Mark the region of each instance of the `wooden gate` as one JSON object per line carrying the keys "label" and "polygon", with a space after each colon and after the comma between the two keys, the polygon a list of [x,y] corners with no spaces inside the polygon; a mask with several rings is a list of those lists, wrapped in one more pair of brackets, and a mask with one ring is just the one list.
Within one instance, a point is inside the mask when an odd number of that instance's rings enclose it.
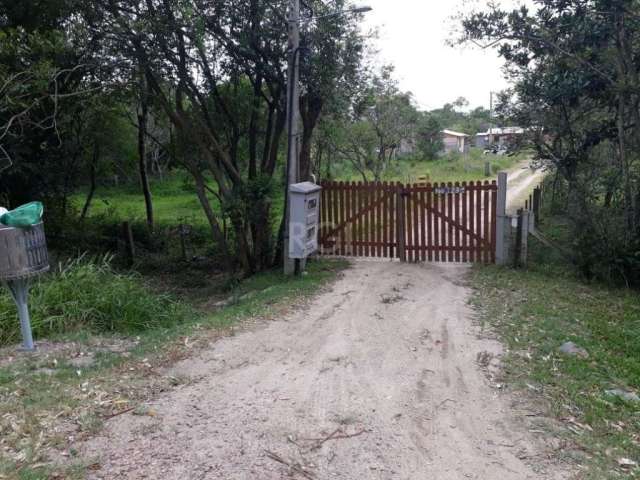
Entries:
{"label": "wooden gate", "polygon": [[398,258],[403,261],[414,262],[423,261],[496,263],[497,183],[483,182],[403,185],[399,183],[323,182],[321,211],[320,248],[322,254],[363,257]]}

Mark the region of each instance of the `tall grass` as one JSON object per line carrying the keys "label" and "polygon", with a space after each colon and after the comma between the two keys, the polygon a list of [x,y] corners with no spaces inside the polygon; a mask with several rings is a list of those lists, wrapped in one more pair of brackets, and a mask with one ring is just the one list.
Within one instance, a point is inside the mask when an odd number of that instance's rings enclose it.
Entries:
{"label": "tall grass", "polygon": [[[55,271],[35,282],[31,289],[29,304],[34,335],[39,338],[83,331],[90,333],[103,333],[108,332],[129,334],[176,324],[196,315],[189,307],[168,296],[151,292],[138,275],[117,273],[112,267],[110,255],[94,258],[82,257],[59,266]],[[15,305],[7,291],[0,293],[0,345],[19,342],[20,334]]]}

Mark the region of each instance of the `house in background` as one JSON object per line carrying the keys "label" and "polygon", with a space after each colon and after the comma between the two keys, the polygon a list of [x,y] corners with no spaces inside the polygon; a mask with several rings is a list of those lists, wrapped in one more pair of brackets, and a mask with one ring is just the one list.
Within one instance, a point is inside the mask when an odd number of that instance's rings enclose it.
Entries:
{"label": "house in background", "polygon": [[461,153],[468,153],[470,146],[470,136],[463,133],[450,130],[445,130],[441,131],[444,148],[443,152],[446,153],[456,152]]}
{"label": "house in background", "polygon": [[[525,132],[524,128],[518,127],[506,127],[502,128],[492,128],[485,132],[476,134],[475,145],[477,147],[483,148],[492,144],[503,145],[508,145],[518,143],[519,139],[523,136]],[[491,137],[493,137],[493,141],[491,141]]]}

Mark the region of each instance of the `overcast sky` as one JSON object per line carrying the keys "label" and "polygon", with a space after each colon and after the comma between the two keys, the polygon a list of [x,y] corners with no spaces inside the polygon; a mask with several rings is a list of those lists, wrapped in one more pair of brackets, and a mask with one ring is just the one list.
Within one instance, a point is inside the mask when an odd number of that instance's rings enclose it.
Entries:
{"label": "overcast sky", "polygon": [[[358,0],[355,4],[372,6],[374,10],[366,14],[365,27],[378,27],[380,32],[378,47],[382,61],[395,64],[397,77],[403,90],[411,91],[420,107],[426,109],[437,108],[462,96],[468,98],[471,107],[484,106],[488,108],[490,91],[496,91],[507,87],[501,72],[502,63],[494,50],[484,51],[477,48],[467,47],[450,48],[445,41],[450,38],[453,30],[457,25],[450,17],[460,12],[463,4],[474,3],[480,7],[488,2],[463,0]],[[517,0],[503,0],[504,6],[513,6]]]}

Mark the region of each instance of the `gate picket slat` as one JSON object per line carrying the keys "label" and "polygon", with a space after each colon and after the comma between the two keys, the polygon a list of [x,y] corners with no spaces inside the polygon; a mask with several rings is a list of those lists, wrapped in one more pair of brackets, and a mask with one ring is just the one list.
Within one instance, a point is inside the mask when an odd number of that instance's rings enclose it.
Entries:
{"label": "gate picket slat", "polygon": [[379,258],[383,256],[382,247],[382,207],[381,203],[384,197],[383,198],[382,184],[378,182],[376,185],[376,216],[375,234],[376,240],[376,256]]}
{"label": "gate picket slat", "polygon": [[324,245],[326,225],[325,216],[326,218],[326,182],[322,181],[321,184],[322,189],[320,195],[320,232],[319,243],[320,253],[323,254],[325,253],[324,249]]}
{"label": "gate picket slat", "polygon": [[351,253],[350,246],[350,238],[349,221],[352,217],[351,208],[351,191],[349,182],[345,182],[344,186],[345,190],[345,222],[347,222],[344,227],[343,233],[344,239],[344,255],[348,257]]}
{"label": "gate picket slat", "polygon": [[[446,195],[442,193],[438,194],[440,205],[440,216],[436,220],[439,224],[440,232],[439,249],[440,255],[439,262],[446,262],[446,253],[445,249],[446,243],[446,223],[444,219],[446,215]],[[446,187],[446,184],[443,183],[439,185],[443,192]]]}
{"label": "gate picket slat", "polygon": [[482,186],[481,182],[477,182],[476,187],[476,206],[476,212],[475,214],[476,218],[475,231],[477,235],[476,238],[476,262],[481,264],[482,260],[482,196]]}
{"label": "gate picket slat", "polygon": [[[462,182],[461,187],[463,190],[461,195],[462,217],[462,225],[467,229],[469,228],[467,211],[468,213],[468,201],[467,186],[466,182]],[[462,233],[462,262],[466,263],[468,260],[468,234],[465,230]]]}
{"label": "gate picket slat", "polygon": [[331,210],[331,199],[329,196],[329,192],[331,189],[331,182],[327,182],[324,187],[325,189],[324,195],[325,205],[325,217],[324,221],[325,225],[324,246],[326,254],[332,253],[329,250],[329,234],[331,231],[331,226],[329,223],[329,210]]}
{"label": "gate picket slat", "polygon": [[358,211],[357,204],[358,199],[357,190],[357,186],[356,182],[352,181],[350,186],[351,194],[351,209],[352,213],[351,230],[351,256],[358,256],[357,247],[358,234],[357,233],[357,221],[356,216]]}
{"label": "gate picket slat", "polygon": [[[370,248],[369,243],[370,239],[369,234],[370,224],[369,220],[370,216],[368,211],[365,211],[364,216],[364,230],[363,241],[365,242],[364,247],[364,255],[368,258],[370,255]],[[370,206],[370,188],[367,182],[362,189],[364,203],[363,204],[363,209],[366,209],[369,204]]]}
{"label": "gate picket slat", "polygon": [[419,238],[417,235],[419,226],[418,223],[417,212],[418,214],[417,205],[417,197],[415,191],[411,185],[410,188],[410,194],[409,192],[410,200],[411,215],[412,221],[411,229],[409,232],[412,238],[413,262],[419,261],[419,242],[417,241]]}
{"label": "gate picket slat", "polygon": [[376,256],[375,237],[375,184],[369,184],[368,206],[370,206],[369,217],[369,234],[370,254],[371,258]]}
{"label": "gate picket slat", "polygon": [[489,250],[490,246],[490,235],[489,212],[489,201],[490,195],[489,186],[489,182],[485,180],[484,189],[484,217],[483,221],[484,241],[484,248],[483,263],[489,263],[490,258],[490,254]]}
{"label": "gate picket slat", "polygon": [[[328,211],[327,214],[327,226],[329,230],[328,235],[330,235],[335,226],[334,218],[333,214],[334,208],[334,203],[333,192],[334,182],[332,182],[328,185],[327,192]],[[331,254],[335,254],[335,246],[333,243],[332,238],[327,237],[328,247]]]}
{"label": "gate picket slat", "polygon": [[[337,223],[342,226],[346,220],[344,208],[344,184],[341,180],[338,184],[338,192],[337,199],[338,205],[337,212],[338,212],[337,219]],[[338,247],[339,249],[339,253],[342,257],[344,254],[344,231],[345,230],[341,229],[338,237],[339,243]]]}
{"label": "gate picket slat", "polygon": [[376,229],[377,207],[377,182],[376,184],[372,184],[370,200],[372,205],[375,207],[370,211],[371,219],[371,243],[372,247],[371,254],[372,257],[377,257],[377,236]]}
{"label": "gate picket slat", "polygon": [[[362,253],[363,256],[368,256],[367,243],[367,230],[366,228],[368,224],[367,220],[368,216],[366,214],[362,215],[361,213],[360,230],[360,234]],[[362,211],[366,208],[367,202],[367,188],[365,183],[363,182],[360,189],[360,203],[361,201],[360,211]]]}
{"label": "gate picket slat", "polygon": [[427,216],[426,220],[427,224],[427,235],[428,257],[428,261],[433,261],[433,228],[432,221],[434,217],[432,210],[433,206],[432,202],[433,196],[433,190],[431,184],[427,184],[427,189],[426,193],[427,197],[426,203],[427,207]]}
{"label": "gate picket slat", "polygon": [[[332,225],[332,229],[335,230],[339,225],[339,217],[338,213],[339,205],[339,196],[338,183],[334,182],[331,189],[332,217],[331,221]],[[335,255],[339,253],[339,240],[338,233],[333,233],[332,236],[333,241],[332,250],[332,254]]]}
{"label": "gate picket slat", "polygon": [[[446,243],[448,254],[448,261],[453,263],[454,259],[454,253],[451,248],[454,244],[453,243],[454,231],[452,222],[447,222],[448,230],[447,243]],[[453,201],[454,201],[453,194],[448,192],[447,197],[447,215],[449,219],[453,219],[453,214],[454,210]],[[452,191],[453,186],[451,182],[447,182],[447,187],[449,192],[453,192]]]}
{"label": "gate picket slat", "polygon": [[421,250],[421,259],[423,262],[427,260],[427,247],[428,247],[426,231],[426,215],[425,202],[426,190],[425,188],[421,188],[419,193],[420,197],[419,205],[420,204],[419,210],[420,212],[420,224],[421,228],[420,232],[421,238],[420,242]]}
{"label": "gate picket slat", "polygon": [[[454,187],[455,194],[454,195],[454,215],[453,219],[459,226],[461,217],[460,212],[461,208],[460,203],[461,200],[459,192],[460,185],[459,182],[455,182]],[[454,239],[453,243],[455,250],[455,262],[460,262],[461,231],[459,227],[454,226]]]}
{"label": "gate picket slat", "polygon": [[333,183],[332,193],[333,215],[332,221],[334,233],[333,236],[333,255],[339,255],[339,249],[340,245],[339,240],[340,233],[335,231],[340,224],[339,213],[340,204],[339,203],[339,182],[337,181]]}
{"label": "gate picket slat", "polygon": [[[474,222],[475,218],[475,189],[474,182],[469,182],[469,190],[468,194],[469,202],[469,207],[468,211],[469,219],[469,228],[471,232],[475,232]],[[469,243],[469,262],[475,262],[475,248],[476,242],[475,238],[471,235]]]}
{"label": "gate picket slat", "polygon": [[377,182],[376,187],[376,206],[375,219],[376,217],[375,226],[376,250],[376,256],[380,259],[383,255],[382,225],[382,203],[384,198],[382,188],[381,182]]}
{"label": "gate picket slat", "polygon": [[375,234],[375,200],[376,202],[375,193],[375,184],[369,184],[369,195],[368,199],[370,208],[369,215],[369,233],[370,255],[372,257],[376,257]]}
{"label": "gate picket slat", "polygon": [[383,249],[383,257],[389,258],[389,244],[388,225],[389,205],[388,188],[388,184],[385,180],[382,185],[384,200],[382,206],[382,228],[383,234],[382,236],[384,244]]}
{"label": "gate picket slat", "polygon": [[411,195],[406,188],[403,193],[405,212],[405,231],[402,233],[405,239],[406,253],[407,262],[413,262],[413,246],[412,223],[412,214]]}
{"label": "gate picket slat", "polygon": [[419,205],[419,198],[418,185],[414,183],[413,188],[411,195],[412,199],[413,211],[413,219],[414,251],[414,261],[417,262],[421,260],[421,254],[422,244],[420,241],[420,228]]}
{"label": "gate picket slat", "polygon": [[[362,252],[363,254],[361,239],[362,235],[361,230],[361,215],[356,215],[354,222],[355,235],[354,236],[354,251],[356,256],[362,256]],[[354,207],[358,213],[362,210],[361,184],[361,182],[354,183],[354,197],[355,205]]]}
{"label": "gate picket slat", "polygon": [[437,184],[433,184],[433,190],[432,194],[433,200],[432,206],[434,213],[433,218],[434,248],[434,258],[436,262],[440,262],[440,226],[439,217],[434,214],[442,212],[441,203],[441,196],[437,194],[435,190],[438,186]]}
{"label": "gate picket slat", "polygon": [[389,209],[389,226],[388,224],[390,245],[389,254],[389,258],[399,258],[396,232],[397,222],[396,216],[397,206],[397,189],[394,183],[390,182],[388,186],[390,198]]}

